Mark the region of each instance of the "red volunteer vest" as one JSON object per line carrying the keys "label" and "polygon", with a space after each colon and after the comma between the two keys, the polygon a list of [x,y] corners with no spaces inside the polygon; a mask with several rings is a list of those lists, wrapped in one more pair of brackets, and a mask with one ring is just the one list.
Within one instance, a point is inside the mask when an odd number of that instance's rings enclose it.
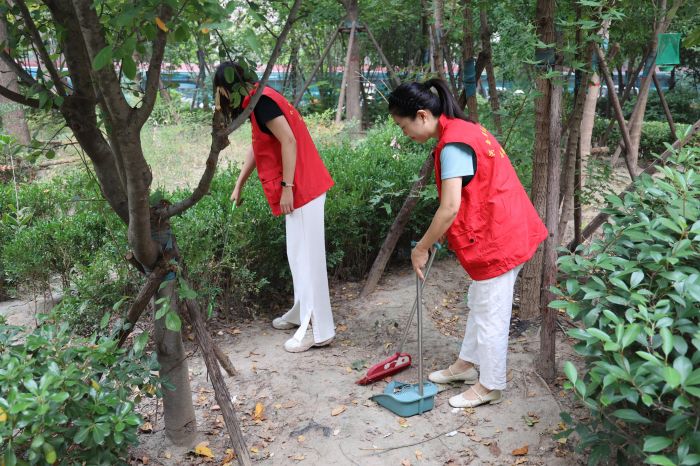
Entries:
{"label": "red volunteer vest", "polygon": [[[280,93],[269,87],[265,87],[262,94],[272,99],[280,108],[292,131],[295,138],[297,147],[295,172],[293,181],[294,209],[299,208],[328,191],[334,183],[315,146],[302,117],[299,113]],[[258,176],[262,184],[263,190],[274,216],[281,215],[280,201],[282,193],[281,183],[283,174],[281,144],[274,135],[264,133],[260,128],[253,112],[250,117],[252,127],[252,145]],[[244,99],[242,108],[246,108],[255,89]]]}
{"label": "red volunteer vest", "polygon": [[484,280],[498,276],[529,260],[534,254],[538,246],[547,236],[547,230],[531,202],[505,152],[495,138],[481,125],[458,119],[447,118],[443,114],[439,119],[440,137],[434,152],[436,184],[441,195],[440,156],[443,147],[449,143],[467,143],[475,152],[477,159],[477,171],[470,183],[462,189],[460,207],[456,218],[447,232],[448,245],[455,253],[468,274],[475,280]]}

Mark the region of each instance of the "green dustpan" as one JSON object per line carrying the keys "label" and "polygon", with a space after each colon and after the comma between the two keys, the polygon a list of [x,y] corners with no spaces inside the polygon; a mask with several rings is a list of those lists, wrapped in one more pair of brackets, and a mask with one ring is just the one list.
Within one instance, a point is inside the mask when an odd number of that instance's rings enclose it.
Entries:
{"label": "green dustpan", "polygon": [[372,396],[371,399],[387,409],[400,416],[405,417],[421,414],[430,410],[434,407],[434,398],[437,393],[437,386],[430,382],[423,382],[422,347],[422,290],[420,278],[416,274],[416,303],[418,335],[418,350],[419,382],[415,384],[393,381],[388,384],[383,393]]}

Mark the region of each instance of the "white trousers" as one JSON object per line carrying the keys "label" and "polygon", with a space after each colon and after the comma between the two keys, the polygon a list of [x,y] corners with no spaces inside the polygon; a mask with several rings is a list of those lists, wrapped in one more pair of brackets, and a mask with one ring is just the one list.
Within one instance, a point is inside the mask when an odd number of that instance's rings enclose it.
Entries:
{"label": "white trousers", "polygon": [[479,383],[489,390],[502,390],[506,388],[506,366],[510,321],[512,310],[514,284],[522,265],[520,265],[501,275],[490,279],[479,281],[474,280],[471,284],[468,293],[467,303],[470,310],[467,321],[465,334],[461,348],[459,358],[480,366]]}
{"label": "white trousers", "polygon": [[294,296],[294,305],[281,319],[299,325],[293,338],[301,341],[306,333],[310,322],[312,322],[314,341],[320,343],[334,336],[335,330],[330,301],[326,265],[324,219],[325,192],[324,194],[285,216],[287,254],[293,280]]}

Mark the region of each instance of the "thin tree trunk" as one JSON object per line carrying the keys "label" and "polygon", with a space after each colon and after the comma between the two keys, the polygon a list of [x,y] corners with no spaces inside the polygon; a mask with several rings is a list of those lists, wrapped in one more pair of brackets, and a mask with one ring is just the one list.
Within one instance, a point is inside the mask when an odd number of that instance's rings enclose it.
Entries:
{"label": "thin tree trunk", "polygon": [[[647,55],[643,54],[642,60],[635,69],[632,75],[628,77],[628,81],[621,99],[620,100],[620,104],[622,107],[631,95],[631,90],[635,87],[638,77],[641,72],[644,65],[646,63]],[[611,120],[609,123],[603,136],[599,141],[601,146],[607,145],[610,134],[616,122],[615,120]]]}
{"label": "thin tree trunk", "polygon": [[[165,325],[165,317],[161,317],[154,323],[154,337],[160,368],[160,376],[178,389],[163,388],[163,400],[166,436],[174,443],[180,445],[192,445],[196,437],[197,432],[196,419],[192,402],[192,392],[190,387],[188,367],[180,332],[168,330]],[[177,302],[177,294],[174,280],[169,280],[164,287],[157,292],[155,301],[164,297],[171,306]],[[153,307],[155,313],[160,306],[154,302]],[[176,306],[172,312],[176,312]]]}
{"label": "thin tree trunk", "polygon": [[[23,108],[18,104],[0,95],[0,107],[3,111],[0,115],[2,126],[6,133],[13,136],[19,144],[28,145],[31,139]],[[14,71],[8,67],[4,60],[0,60],[0,85],[15,93],[19,93],[18,78]],[[0,44],[5,44],[8,38],[7,31],[7,24],[4,17],[0,15]]]}
{"label": "thin tree trunk", "polygon": [[420,55],[421,53],[419,66],[424,66],[430,62],[431,51],[430,46],[431,41],[430,36],[430,29],[428,19],[430,14],[430,10],[428,0],[421,0],[421,26]]}
{"label": "thin tree trunk", "polygon": [[[342,120],[343,106],[346,100],[347,85],[349,81],[350,63],[356,32],[356,24],[354,21],[351,27],[345,63],[344,71],[341,83],[340,91],[336,113],[335,122],[338,123]],[[347,111],[347,104],[346,109]]]}
{"label": "thin tree trunk", "polygon": [[[616,118],[620,127],[620,131],[626,148],[632,148],[633,143],[624,119],[621,107],[617,98],[617,94],[608,90],[608,97],[614,108]],[[594,46],[599,60],[599,64],[609,89],[613,88],[613,81],[611,76],[604,56],[597,44]],[[630,176],[633,181],[636,177],[636,162],[631,153],[632,149],[626,151],[625,159]]]}
{"label": "thin tree trunk", "polygon": [[[561,152],[560,147],[562,87],[559,83],[552,81],[550,98],[549,147],[549,153],[547,170],[546,223],[548,234],[544,244],[542,278],[540,303],[541,307],[542,321],[540,333],[540,351],[538,367],[541,376],[548,382],[553,382],[556,375],[556,353],[555,349],[558,311],[547,306],[555,297],[549,288],[556,284],[557,266],[558,231],[559,209],[560,164]],[[541,0],[551,4],[552,15],[554,8],[554,0]]]}
{"label": "thin tree trunk", "polygon": [[383,273],[397,243],[410,217],[412,211],[418,201],[420,193],[426,183],[428,178],[432,172],[434,161],[432,155],[429,155],[420,170],[418,178],[414,183],[409,193],[390,228],[370,271],[360,296],[366,297],[374,291]]}
{"label": "thin tree trunk", "polygon": [[444,4],[443,0],[433,0],[433,14],[434,22],[433,29],[434,33],[433,46],[433,57],[435,68],[435,70],[442,79],[445,79],[444,67],[443,46],[444,41],[443,32]]}
{"label": "thin tree trunk", "polygon": [[[463,29],[463,63],[474,57],[475,53],[474,51],[473,28],[473,21],[471,7],[471,0],[463,0],[463,12],[464,16]],[[468,115],[471,120],[478,122],[478,113],[476,93],[472,95],[466,95],[466,106],[468,110]],[[478,81],[479,75],[474,78]]]}
{"label": "thin tree trunk", "polygon": [[673,140],[677,140],[677,137],[674,123],[673,118],[666,100],[660,83],[657,76],[655,70],[652,74],[653,81],[656,89],[659,96],[660,101],[670,128],[670,130]]}
{"label": "thin tree trunk", "polygon": [[320,57],[306,81],[304,83],[299,93],[294,101],[294,107],[298,106],[306,90],[312,81],[315,77],[318,71],[329,52],[332,45],[340,32],[340,28],[337,28],[329,40],[325,48]]}
{"label": "thin tree trunk", "polygon": [[502,133],[499,99],[493,64],[493,57],[491,43],[491,30],[488,23],[487,11],[483,7],[480,11],[481,35],[482,50],[487,57],[485,67],[487,78],[489,91],[489,101],[492,111],[492,116],[496,130],[497,137],[500,137]]}
{"label": "thin tree trunk", "polygon": [[[362,116],[361,97],[360,92],[361,80],[360,73],[362,72],[360,60],[360,52],[359,41],[357,35],[357,29],[355,29],[354,39],[349,42],[350,56],[349,67],[347,71],[346,114],[346,120],[350,121],[354,121],[361,126]],[[348,0],[347,14],[349,20],[356,24],[359,19],[359,11],[358,0]]]}
{"label": "thin tree trunk", "polygon": [[581,243],[582,239],[581,231],[582,227],[582,210],[581,199],[582,177],[582,164],[581,141],[579,140],[576,156],[575,171],[574,194],[574,237],[573,242],[577,245]]}
{"label": "thin tree trunk", "polygon": [[587,158],[591,152],[592,139],[595,117],[595,111],[600,91],[600,79],[598,74],[594,71],[587,81],[585,103],[584,101],[583,112],[580,131],[580,152],[582,158]]}

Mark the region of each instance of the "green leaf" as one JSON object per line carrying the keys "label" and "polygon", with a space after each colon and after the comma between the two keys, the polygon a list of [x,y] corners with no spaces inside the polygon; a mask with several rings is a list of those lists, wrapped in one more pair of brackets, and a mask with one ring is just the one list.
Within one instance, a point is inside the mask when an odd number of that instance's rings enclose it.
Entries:
{"label": "green leaf", "polygon": [[577,371],[575,367],[570,361],[565,361],[563,369],[565,374],[569,380],[573,383],[575,383],[577,379]]}
{"label": "green leaf", "polygon": [[231,83],[233,83],[235,79],[235,73],[233,68],[231,67],[228,67],[224,68],[224,75],[226,82]]}
{"label": "green leaf", "polygon": [[676,464],[668,458],[666,456],[658,455],[650,455],[646,460],[647,463],[656,465],[667,466],[676,466]]}
{"label": "green leaf", "polygon": [[244,38],[247,43],[252,50],[257,53],[261,52],[262,46],[254,30],[248,28],[244,33]]}
{"label": "green leaf", "polygon": [[663,328],[659,331],[662,341],[662,348],[663,352],[667,355],[672,351],[673,347],[673,340],[671,332],[668,328]]}
{"label": "green leaf", "polygon": [[638,270],[638,271],[633,272],[630,279],[630,288],[635,288],[642,281],[644,277],[644,273],[643,272]]}
{"label": "green leaf", "polygon": [[44,457],[47,463],[52,464],[54,464],[57,460],[57,455],[55,450],[53,446],[49,443],[44,443],[43,447],[44,453]]}
{"label": "green leaf", "polygon": [[171,311],[166,315],[165,324],[167,329],[175,332],[179,332],[181,328],[181,321],[179,315],[175,311]]}
{"label": "green leaf", "polygon": [[679,373],[680,377],[680,382],[684,384],[691,373],[693,369],[693,365],[689,358],[684,356],[680,356],[675,359],[673,363],[673,367]]}
{"label": "green leaf", "polygon": [[100,322],[100,326],[99,324],[100,329],[105,329],[109,323],[109,322],[111,315],[109,312],[106,312],[103,316]]}
{"label": "green leaf", "polygon": [[109,63],[111,62],[113,54],[113,49],[111,45],[108,45],[101,50],[95,57],[93,63],[93,70],[97,71],[101,69]]}
{"label": "green leaf", "polygon": [[609,341],[611,340],[610,336],[601,330],[597,328],[593,327],[594,328],[588,328],[587,331],[588,333],[602,341]]}
{"label": "green leaf", "polygon": [[681,376],[679,372],[675,369],[669,366],[663,368],[662,375],[664,379],[670,388],[676,388],[681,382]]}
{"label": "green leaf", "polygon": [[633,342],[634,342],[637,337],[641,332],[642,328],[639,324],[632,324],[627,326],[624,333],[621,342],[622,349],[628,346]]}
{"label": "green leaf", "polygon": [[134,80],[136,76],[137,68],[136,64],[131,56],[125,56],[122,61],[122,71],[125,77],[130,80]]}
{"label": "green leaf", "polygon": [[649,424],[651,423],[651,421],[634,410],[632,409],[618,409],[612,413],[612,415],[626,421],[634,423]]}
{"label": "green leaf", "polygon": [[665,437],[655,436],[651,436],[645,438],[643,449],[644,452],[648,452],[655,453],[662,450],[666,448],[673,443],[672,439]]}
{"label": "green leaf", "polygon": [[133,345],[133,350],[135,354],[139,354],[142,352],[146,345],[148,341],[149,336],[148,332],[144,331],[136,337],[136,338]]}
{"label": "green leaf", "polygon": [[84,442],[87,438],[90,432],[90,427],[86,426],[87,427],[82,427],[76,434],[73,439],[76,444],[80,444]]}

